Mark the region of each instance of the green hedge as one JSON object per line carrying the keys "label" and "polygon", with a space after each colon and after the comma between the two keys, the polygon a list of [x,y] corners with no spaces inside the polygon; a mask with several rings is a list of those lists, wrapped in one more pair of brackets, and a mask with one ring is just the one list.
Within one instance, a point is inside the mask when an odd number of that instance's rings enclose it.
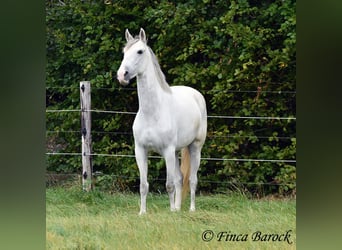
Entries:
{"label": "green hedge", "polygon": [[[200,90],[206,98],[208,115],[253,116],[296,117],[296,111],[296,57],[296,32],[295,1],[284,0],[270,1],[249,1],[245,0],[227,1],[192,0],[188,1],[86,1],[51,1],[46,3],[47,41],[47,80],[46,101],[47,109],[79,109],[79,81],[88,80],[92,82],[92,108],[104,110],[137,111],[138,105],[135,83],[128,87],[121,87],[116,80],[116,73],[122,58],[122,48],[125,44],[124,31],[127,27],[133,34],[137,34],[141,26],[146,30],[149,45],[156,54],[169,85],[188,85]],[[296,149],[296,120],[278,120],[226,119],[208,118],[208,135],[201,157],[212,158],[280,159],[295,159]],[[293,163],[216,161],[202,161],[199,173],[199,190],[224,192],[228,189],[241,188],[254,192],[287,194],[295,191],[296,167]],[[111,154],[134,154],[131,130],[134,115],[92,113],[93,152]],[[46,113],[48,152],[81,152],[80,118],[78,112]],[[138,173],[134,158],[100,157],[93,156],[94,170],[114,176],[114,180],[121,188],[136,189],[138,185]],[[47,156],[47,170],[59,172],[81,172],[80,156]],[[165,168],[162,160],[151,159],[149,170],[151,190],[164,190]],[[108,177],[101,177],[98,182],[108,183]],[[247,184],[248,183],[268,183],[267,185]]]}

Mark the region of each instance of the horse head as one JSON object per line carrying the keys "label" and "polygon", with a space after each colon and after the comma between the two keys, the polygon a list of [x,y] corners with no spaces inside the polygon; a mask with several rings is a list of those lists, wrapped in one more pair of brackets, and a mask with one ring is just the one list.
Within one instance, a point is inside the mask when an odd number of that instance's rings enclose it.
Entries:
{"label": "horse head", "polygon": [[148,52],[147,41],[145,31],[141,28],[138,36],[134,38],[126,28],[125,37],[127,42],[123,50],[124,55],[120,66],[117,73],[117,78],[122,85],[127,85],[130,81],[132,79],[143,72],[144,72],[146,65],[146,59]]}

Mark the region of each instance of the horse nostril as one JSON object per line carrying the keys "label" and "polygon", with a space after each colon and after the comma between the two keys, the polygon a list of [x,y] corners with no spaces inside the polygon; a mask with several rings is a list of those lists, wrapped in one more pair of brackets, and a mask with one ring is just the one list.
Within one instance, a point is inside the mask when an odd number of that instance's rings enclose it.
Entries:
{"label": "horse nostril", "polygon": [[124,76],[127,76],[128,72],[129,71],[125,71]]}

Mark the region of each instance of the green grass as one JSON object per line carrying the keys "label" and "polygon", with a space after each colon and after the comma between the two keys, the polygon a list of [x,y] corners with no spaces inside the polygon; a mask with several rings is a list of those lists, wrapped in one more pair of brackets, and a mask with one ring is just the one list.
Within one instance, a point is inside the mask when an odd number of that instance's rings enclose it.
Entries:
{"label": "green grass", "polygon": [[[46,192],[46,249],[53,249],[296,249],[296,204],[294,199],[264,199],[260,200],[250,199],[240,194],[226,195],[198,196],[196,201],[197,211],[193,213],[188,212],[189,204],[189,198],[184,202],[182,211],[175,213],[169,212],[169,203],[167,195],[148,194],[147,203],[147,214],[143,216],[138,216],[139,206],[139,194],[125,194],[119,193],[111,195],[97,191],[86,193],[81,191],[77,188],[48,188]],[[252,241],[252,234],[257,231],[270,234],[282,234],[292,229],[290,240],[294,243],[265,241]],[[219,241],[218,234],[223,231],[232,234],[248,234],[247,241],[225,241],[225,236]],[[205,230],[212,230],[215,234],[213,239],[209,242],[202,241],[202,235]]]}

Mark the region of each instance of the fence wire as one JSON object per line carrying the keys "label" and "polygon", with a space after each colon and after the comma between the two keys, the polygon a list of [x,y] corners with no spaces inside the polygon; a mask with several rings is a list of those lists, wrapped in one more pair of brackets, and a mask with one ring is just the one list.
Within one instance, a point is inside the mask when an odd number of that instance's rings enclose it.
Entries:
{"label": "fence wire", "polygon": [[[287,121],[289,122],[296,121],[296,117],[292,116],[286,117],[262,116],[236,116],[215,114],[211,114],[206,117],[209,119],[233,119],[256,120],[270,120]],[[220,161],[224,162],[228,161],[237,162],[259,162],[282,163],[296,164],[296,159],[250,159],[228,158],[214,158],[202,157],[201,160],[208,161]],[[85,112],[89,112],[107,114],[112,114],[135,115],[138,113],[130,111],[112,111],[96,109],[85,110],[77,109],[46,109],[46,114],[54,114],[70,112],[78,113]],[[208,183],[214,183],[232,185],[268,185],[281,186],[296,185],[296,183],[281,183],[271,182],[267,183],[247,182],[223,181],[214,181],[203,178],[201,178],[201,182]],[[225,90],[226,93],[250,93],[263,94],[296,95],[296,91],[283,91],[261,90]],[[207,138],[216,138],[220,137],[225,138],[242,138],[271,139],[291,140],[296,137],[280,136],[244,136],[232,135],[222,136],[208,135]],[[135,155],[131,154],[118,154],[96,153],[92,153],[87,156],[98,157],[106,157],[129,158],[135,158]],[[64,156],[81,157],[83,153],[75,152],[46,152],[46,156]],[[132,136],[133,132],[120,132],[92,131],[91,134],[108,134],[127,135]],[[113,90],[136,91],[136,88],[122,88],[118,89],[114,88],[110,88],[92,87],[92,89],[98,90],[115,91]],[[46,131],[46,133],[77,133],[81,134],[81,131]],[[79,90],[79,87],[65,87],[49,87],[46,89],[62,89]],[[115,175],[109,175],[115,178],[130,179],[134,179],[138,180],[139,177],[131,177]],[[149,159],[162,159],[163,157],[150,154]],[[167,179],[155,178],[150,179],[164,181]],[[101,173],[96,173],[95,171],[94,175],[101,175]],[[210,90],[203,92],[214,92]],[[276,85],[279,83],[274,83],[272,84]]]}
{"label": "fence wire", "polygon": [[[238,116],[216,115],[208,115],[207,117],[211,119],[246,119],[269,120],[282,120],[295,121],[297,117],[274,117],[270,116],[266,117],[254,116]],[[201,158],[201,160],[214,161],[225,161],[248,162],[263,162],[286,163],[296,163],[296,160],[288,159],[281,160],[279,159],[252,159],[220,158]],[[110,114],[117,114],[136,115],[136,112],[122,111],[110,111],[94,109],[89,110],[83,110],[85,112],[105,113]],[[133,158],[136,156],[132,155],[111,154],[101,153],[94,153],[90,156],[109,157],[119,157]],[[54,155],[77,156],[83,155],[80,153],[66,152],[62,153],[54,152],[48,152],[45,154],[50,156]],[[46,112],[49,113],[77,112],[82,112],[81,109],[73,109],[67,110],[63,109],[61,110],[57,110],[47,109]],[[82,133],[79,131],[46,131],[50,133],[57,133],[61,132],[68,133]],[[92,133],[114,133],[119,134],[120,132],[110,132],[92,131]],[[272,137],[270,138],[285,139],[291,139],[294,137]],[[161,156],[149,156],[149,158],[161,159]],[[120,133],[123,134],[132,135],[132,133],[124,132]],[[264,139],[268,139],[271,137],[259,137]],[[229,138],[229,136],[219,136],[222,137]],[[241,136],[230,136],[233,137],[243,137]],[[249,138],[255,138],[253,135]],[[249,136],[243,136],[248,137]]]}
{"label": "fence wire", "polygon": [[[234,181],[226,180],[216,181],[207,179],[204,177],[200,177],[199,175],[199,180],[201,183],[222,184],[237,186],[245,185],[260,186],[288,186],[292,185],[296,186],[296,182],[290,182],[282,183],[273,181],[271,182],[248,182]],[[105,176],[103,175],[109,176],[112,178],[131,180],[135,180],[137,181],[141,178],[139,176],[133,177],[135,176],[129,176],[110,174],[108,175],[98,171],[93,173],[93,176],[98,177]],[[47,173],[46,176],[51,179],[52,183],[55,180],[57,176],[72,178],[81,178],[80,174],[73,173],[65,174]],[[148,176],[149,181],[166,181],[166,178],[164,178]]]}
{"label": "fence wire", "polygon": [[[296,163],[296,160],[284,159],[248,159],[228,158],[208,158],[204,157],[200,159],[202,160],[211,161],[225,161],[246,162],[260,162],[289,163]],[[131,158],[135,158],[135,155],[121,154],[115,154],[97,153],[93,153],[91,154],[84,154],[84,156],[89,156],[110,157]],[[50,155],[50,156],[54,155],[59,156],[57,155],[63,156],[61,155],[70,156],[82,156],[82,153],[58,152],[47,152],[46,155]],[[163,159],[163,157],[159,156],[148,156],[148,158],[153,159]]]}
{"label": "fence wire", "polygon": [[[207,115],[207,118],[226,119],[243,119],[272,120],[296,120],[296,117],[278,117],[268,116],[264,117],[260,116],[238,116],[218,115]],[[136,115],[137,113],[138,112],[122,111],[110,111],[94,109],[88,110],[75,109],[67,110],[58,110],[48,109],[47,108],[46,113],[54,113],[73,112],[89,112],[100,113],[115,114],[119,114]]]}

